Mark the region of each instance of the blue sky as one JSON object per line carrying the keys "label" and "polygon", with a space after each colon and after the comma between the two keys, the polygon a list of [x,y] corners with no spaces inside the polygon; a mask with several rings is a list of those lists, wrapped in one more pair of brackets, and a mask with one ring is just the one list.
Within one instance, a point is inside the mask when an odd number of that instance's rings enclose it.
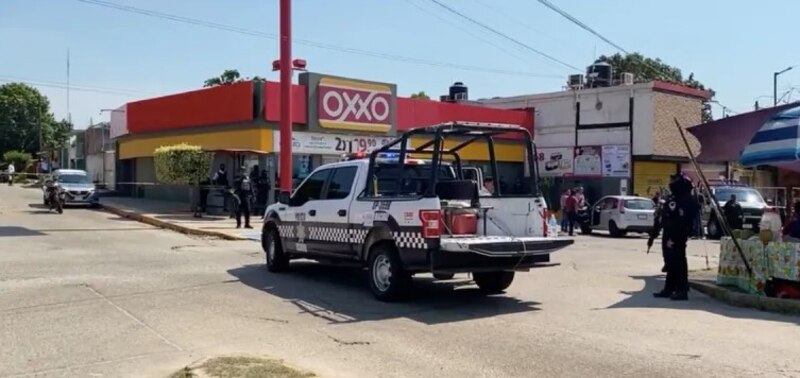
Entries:
{"label": "blue sky", "polygon": [[[84,128],[91,116],[95,121],[109,118],[100,109],[117,107],[125,102],[200,87],[205,79],[235,67],[245,76],[260,75],[276,81],[277,74],[270,72],[272,60],[278,57],[278,40],[240,34],[119,11],[74,0],[0,0],[0,80],[23,79],[47,85],[38,87],[50,98],[56,117],[67,116],[65,81],[67,49],[71,57],[71,81],[70,110],[75,127]],[[423,90],[434,97],[444,93],[453,80],[467,83],[472,98],[558,91],[572,69],[547,59],[477,27],[426,0],[294,0],[294,38],[322,44],[440,62],[541,75],[508,75],[413,63],[336,51],[295,43],[295,56],[307,59],[310,70],[344,76],[397,83],[400,95]],[[749,111],[757,97],[762,104],[771,104],[772,72],[800,63],[800,50],[791,49],[796,15],[800,13],[800,2],[788,0],[757,2],[738,0],[671,1],[613,0],[604,1],[550,0],[625,49],[660,58],[716,89],[719,102],[736,111]],[[615,53],[616,49],[533,0],[439,0],[451,7],[570,65],[583,68],[597,55]],[[278,33],[278,0],[106,0],[116,3],[272,34]],[[800,67],[779,77],[779,96],[800,84]],[[800,99],[800,92],[792,92],[791,99]],[[720,107],[714,107],[715,115],[721,115]]]}

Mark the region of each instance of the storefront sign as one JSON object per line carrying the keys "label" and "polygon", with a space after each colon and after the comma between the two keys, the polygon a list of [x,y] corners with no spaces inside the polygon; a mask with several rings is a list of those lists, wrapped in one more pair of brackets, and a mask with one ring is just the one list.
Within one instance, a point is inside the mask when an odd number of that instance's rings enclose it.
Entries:
{"label": "storefront sign", "polygon": [[610,177],[630,177],[630,173],[631,150],[629,145],[604,145],[602,148],[602,154],[603,176]]}
{"label": "storefront sign", "polygon": [[320,127],[331,129],[341,129],[376,132],[385,132],[390,130],[392,125],[392,88],[388,85],[359,82],[328,77],[320,79],[317,89],[317,110]]}
{"label": "storefront sign", "polygon": [[574,148],[574,175],[579,176],[598,176],[602,175],[602,171],[601,146],[579,146]]}
{"label": "storefront sign", "polygon": [[[370,152],[387,144],[396,139],[392,137],[366,136],[359,136],[318,133],[298,132],[292,132],[292,154],[303,154],[339,155],[347,153],[364,152]],[[280,131],[274,131],[273,142],[275,151],[280,150]]]}
{"label": "storefront sign", "polygon": [[573,156],[573,147],[555,147],[553,148],[537,148],[537,154],[536,159],[540,176],[558,176],[571,175],[573,172],[574,161]]}

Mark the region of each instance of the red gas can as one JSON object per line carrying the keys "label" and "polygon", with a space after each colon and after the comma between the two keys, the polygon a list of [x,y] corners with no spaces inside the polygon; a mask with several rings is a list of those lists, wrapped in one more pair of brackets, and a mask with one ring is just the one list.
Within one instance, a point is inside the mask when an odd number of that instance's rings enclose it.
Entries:
{"label": "red gas can", "polygon": [[446,220],[447,228],[451,234],[458,235],[468,235],[477,233],[477,216],[475,212],[471,210],[452,210],[447,212]]}

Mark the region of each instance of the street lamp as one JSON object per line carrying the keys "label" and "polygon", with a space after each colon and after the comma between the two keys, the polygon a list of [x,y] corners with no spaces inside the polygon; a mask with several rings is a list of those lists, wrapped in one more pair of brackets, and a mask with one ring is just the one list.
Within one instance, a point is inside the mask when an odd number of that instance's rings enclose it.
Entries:
{"label": "street lamp", "polygon": [[777,77],[782,74],[793,69],[796,66],[790,66],[780,71],[776,72],[773,73],[773,92],[774,106],[777,106],[778,99],[777,96]]}

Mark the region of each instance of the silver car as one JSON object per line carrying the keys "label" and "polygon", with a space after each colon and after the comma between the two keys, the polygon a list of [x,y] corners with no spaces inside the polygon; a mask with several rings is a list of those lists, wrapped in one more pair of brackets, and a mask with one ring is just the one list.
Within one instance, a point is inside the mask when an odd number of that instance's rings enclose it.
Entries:
{"label": "silver car", "polygon": [[[65,193],[65,204],[70,205],[89,205],[93,206],[97,204],[98,199],[95,190],[95,184],[91,181],[87,172],[83,170],[64,169],[54,170],[50,179],[56,182],[60,190]],[[47,199],[46,188],[43,186],[43,202],[47,206]]]}

